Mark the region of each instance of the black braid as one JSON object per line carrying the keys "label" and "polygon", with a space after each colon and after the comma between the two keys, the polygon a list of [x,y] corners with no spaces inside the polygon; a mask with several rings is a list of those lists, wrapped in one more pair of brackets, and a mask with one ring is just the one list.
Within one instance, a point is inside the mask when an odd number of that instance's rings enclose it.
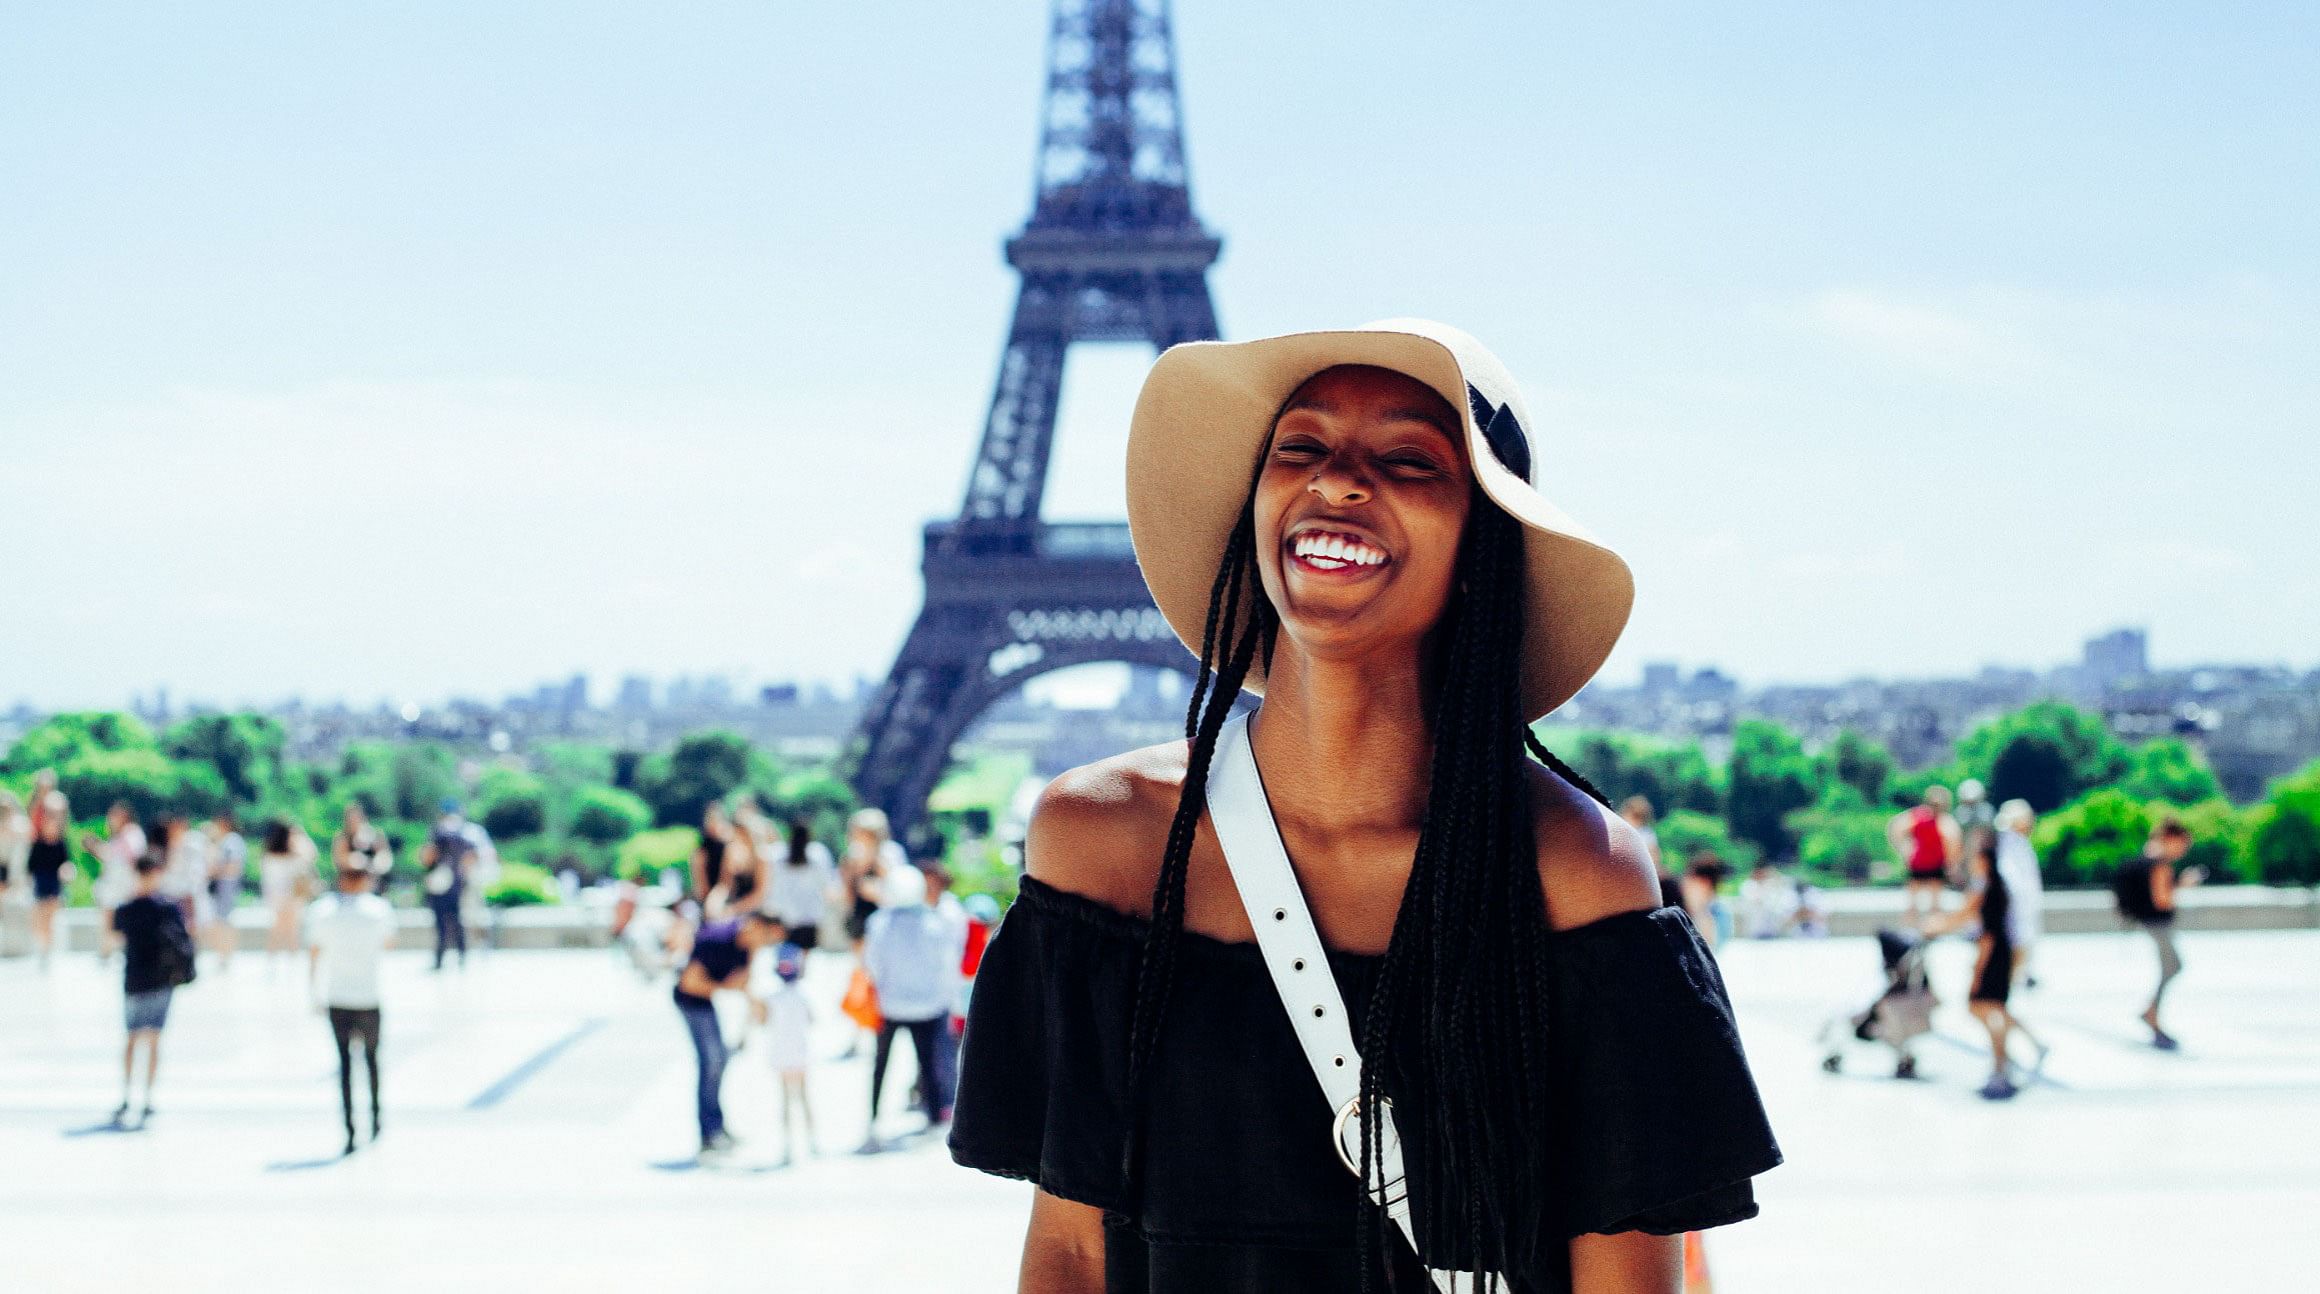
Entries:
{"label": "black braid", "polygon": [[[1359,1029],[1362,1069],[1359,1161],[1369,1184],[1357,1230],[1363,1291],[1394,1285],[1392,1224],[1374,1192],[1381,1173],[1383,1101],[1393,1100],[1414,1220],[1435,1258],[1469,1272],[1489,1272],[1479,1290],[1503,1288],[1497,1273],[1528,1268],[1547,1247],[1550,1208],[1546,1097],[1550,1039],[1545,1038],[1548,925],[1532,823],[1525,751],[1598,801],[1602,795],[1543,746],[1526,724],[1520,701],[1525,579],[1522,528],[1477,489],[1457,558],[1458,585],[1430,647],[1429,723],[1433,738],[1428,807],[1409,881]],[[1255,658],[1270,660],[1278,619],[1252,578],[1255,556],[1253,494],[1225,547],[1204,627],[1200,673],[1187,714],[1188,764],[1154,892],[1152,918],[1139,972],[1129,1056],[1131,1111],[1139,1111],[1171,991],[1191,848],[1205,805],[1206,781],[1216,739]],[[1131,1193],[1139,1186],[1141,1118],[1133,1113],[1124,1158]]]}

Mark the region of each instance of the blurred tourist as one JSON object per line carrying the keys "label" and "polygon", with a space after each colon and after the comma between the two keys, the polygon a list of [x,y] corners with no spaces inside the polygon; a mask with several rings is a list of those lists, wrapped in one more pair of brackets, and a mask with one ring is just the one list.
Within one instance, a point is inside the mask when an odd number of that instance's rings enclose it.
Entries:
{"label": "blurred tourist", "polygon": [[1985,832],[1974,854],[1965,899],[1957,910],[1929,921],[1924,928],[1928,935],[1943,934],[1978,922],[1976,962],[1968,994],[1968,1007],[1989,1033],[1993,1069],[1979,1095],[1988,1100],[2010,1099],[2019,1091],[2012,1078],[2008,1041],[2011,1033],[2019,1031],[2037,1051],[2034,1070],[2042,1068],[2049,1048],[2010,1011],[2010,994],[2014,971],[2014,951],[2020,916],[2013,908],[2007,877],[1997,864],[1996,845]]}
{"label": "blurred tourist", "polygon": [[958,1049],[965,1005],[966,976],[972,973],[966,962],[972,922],[960,899],[950,891],[954,880],[940,857],[930,856],[915,863],[925,882],[927,908],[943,925],[945,938],[959,949],[956,974],[952,978],[952,994],[937,1034],[935,1077],[942,1095],[942,1118],[948,1120],[950,1103],[956,1088]]}
{"label": "blurred tourist", "polygon": [[[860,982],[860,992],[868,993],[868,975],[861,962],[861,948],[870,917],[880,908],[882,879],[890,872],[908,869],[908,858],[900,845],[891,839],[888,816],[876,808],[864,808],[849,818],[846,849],[838,864],[842,903],[846,905],[844,926],[850,947],[856,952],[855,978]],[[850,1059],[858,1053],[864,1034],[856,1031],[841,1058]],[[857,986],[849,985],[849,997],[857,994]]]}
{"label": "blurred tourist", "polygon": [[127,1036],[123,1054],[121,1100],[112,1117],[115,1125],[126,1125],[131,1105],[135,1056],[141,1042],[146,1054],[144,1097],[138,1127],[153,1117],[160,1036],[166,1024],[175,988],[193,980],[194,944],[177,903],[160,895],[166,864],[157,850],[130,864],[132,891],[107,913],[107,923],[124,950],[124,1012]]}
{"label": "blurred tourist", "polygon": [[1906,919],[1914,925],[1939,912],[1951,865],[1960,857],[1961,843],[1957,822],[1949,812],[1951,799],[1948,788],[1937,785],[1926,788],[1921,804],[1892,816],[1887,829],[1889,844],[1906,865]]}
{"label": "blurred tourist", "polygon": [[332,837],[331,857],[334,870],[343,872],[351,868],[367,878],[377,878],[382,883],[391,873],[393,864],[392,841],[368,819],[367,812],[359,802],[350,802],[344,810],[341,829]]}
{"label": "blurred tourist", "polygon": [[33,904],[33,935],[40,969],[47,970],[54,945],[55,920],[71,865],[68,838],[70,811],[66,796],[56,788],[54,771],[44,770],[36,774],[28,805],[31,837],[25,867],[31,888]]}
{"label": "blurred tourist", "polygon": [[792,819],[787,825],[787,836],[779,862],[770,865],[767,908],[785,925],[789,942],[808,954],[818,946],[820,929],[837,885],[837,867],[827,847],[812,839],[810,828],[803,819]]}
{"label": "blurred tourist", "polygon": [[31,840],[31,823],[20,799],[8,788],[0,787],[0,955],[8,954],[15,909],[23,902],[19,897],[24,891],[23,868]]}
{"label": "blurred tourist", "polygon": [[1655,870],[1663,867],[1660,846],[1655,826],[1656,816],[1653,804],[1643,795],[1631,795],[1621,802],[1618,815],[1642,838]]}
{"label": "blurred tourist", "polygon": [[230,965],[237,938],[232,918],[246,880],[248,861],[246,840],[239,834],[232,811],[221,811],[210,819],[204,828],[209,847],[207,886],[211,919],[206,931],[221,970]]}
{"label": "blurred tourist", "polygon": [[1965,880],[1963,873],[1968,861],[1977,856],[1981,847],[1995,838],[1994,809],[1989,801],[1986,787],[1979,779],[1967,778],[1959,783],[1954,817],[1959,833],[1959,855],[1953,862],[1952,881],[1962,885]]}
{"label": "blurred tourist", "polygon": [[764,900],[761,892],[762,874],[758,836],[753,827],[751,814],[737,813],[722,848],[721,879],[711,889],[704,906],[707,919],[716,920],[760,909]]}
{"label": "blurred tourist", "polygon": [[2015,975],[2027,987],[2036,988],[2036,978],[2030,969],[2034,950],[2043,934],[2043,887],[2039,862],[2029,834],[2035,823],[2035,814],[2025,799],[2010,799],[1998,808],[1993,819],[1996,849],[1996,866],[2008,884],[2010,910],[2015,914],[2014,937]]}
{"label": "blurred tourist", "polygon": [[317,1004],[327,1016],[337,1053],[345,1141],[343,1154],[355,1154],[357,1139],[352,1080],[353,1052],[360,1046],[368,1082],[371,1142],[378,1140],[381,1128],[379,1048],[382,1028],[380,973],[384,952],[393,945],[397,918],[387,900],[371,890],[374,876],[384,878],[385,872],[372,872],[374,854],[352,849],[337,866],[336,892],[315,902],[305,921],[310,952],[309,983]]}
{"label": "blurred tourist", "polygon": [[[810,1035],[814,1012],[800,985],[805,965],[805,950],[790,941],[777,948],[774,961],[776,984],[763,1006],[771,1064],[781,1088],[782,1165],[791,1164],[798,1141],[795,1128],[802,1126],[807,1154],[820,1155],[807,1085],[811,1061]],[[797,930],[787,931],[793,940]]]}
{"label": "blurred tourist", "polygon": [[1738,925],[1745,937],[1757,939],[1777,938],[1786,935],[1795,919],[1800,905],[1795,882],[1768,860],[1760,860],[1740,887],[1738,906]]}
{"label": "blurred tourist", "polygon": [[464,946],[469,943],[487,949],[496,947],[493,911],[488,900],[501,875],[501,866],[496,844],[483,823],[472,818],[461,821],[460,832],[468,847],[459,908],[462,931],[462,960],[464,964]]}
{"label": "blurred tourist", "polygon": [[154,849],[165,861],[162,895],[178,904],[189,932],[200,932],[209,924],[212,907],[210,889],[210,854],[208,838],[181,815],[172,814],[161,817],[156,827]]}
{"label": "blurred tourist", "polygon": [[463,829],[468,825],[456,800],[445,799],[422,856],[424,898],[432,914],[436,940],[432,970],[441,972],[448,952],[457,950],[459,966],[464,970],[467,960],[467,939],[462,909],[475,847],[473,838]]}
{"label": "blurred tourist", "polygon": [[[738,918],[704,921],[693,938],[690,956],[680,974],[672,996],[695,1049],[698,1074],[696,1108],[700,1139],[699,1160],[705,1164],[721,1161],[737,1144],[726,1130],[721,1102],[721,1080],[729,1053],[713,1001],[715,993],[725,991],[747,994],[752,957],[757,949],[779,941],[780,925],[761,912],[752,911]],[[766,1011],[764,1003],[752,1001],[753,1014],[762,1021]]]}
{"label": "blurred tourist", "polygon": [[722,804],[712,800],[704,810],[698,844],[694,852],[689,877],[692,898],[705,906],[709,895],[723,880],[726,844],[732,833],[731,822]]}
{"label": "blurred tourist", "polygon": [[2191,847],[2191,835],[2179,818],[2169,815],[2156,825],[2140,858],[2122,866],[2114,877],[2114,894],[2121,914],[2141,927],[2152,941],[2158,956],[2159,977],[2149,1005],[2140,1017],[2151,1030],[2153,1046],[2163,1050],[2176,1050],[2180,1043],[2161,1026],[2161,1009],[2165,992],[2183,968],[2173,932],[2179,891],[2203,883],[2207,873],[2200,867],[2185,868],[2179,875],[2175,867]]}
{"label": "blurred tourist", "polygon": [[119,941],[113,932],[112,913],[138,888],[137,865],[147,852],[148,841],[130,805],[118,800],[107,811],[105,837],[84,834],[83,848],[98,860],[99,871],[92,885],[92,897],[99,913],[100,935],[99,959],[106,962]]}
{"label": "blurred tourist", "polygon": [[1721,896],[1721,887],[1732,870],[1713,850],[1701,848],[1691,856],[1682,885],[1684,906],[1693,924],[1710,949],[1717,949],[1730,936],[1732,923],[1729,906]]}
{"label": "blurred tourist", "polygon": [[964,948],[964,927],[927,906],[927,883],[919,869],[905,864],[889,870],[882,879],[884,904],[868,921],[863,947],[863,965],[875,990],[882,1018],[873,1059],[868,1132],[862,1151],[870,1154],[886,1148],[877,1131],[878,1114],[893,1038],[898,1031],[909,1032],[920,1076],[921,1105],[931,1130],[945,1121],[953,1096],[944,1088],[938,1050],[953,1005]]}
{"label": "blurred tourist", "polygon": [[278,956],[287,956],[296,950],[305,905],[315,892],[317,849],[301,825],[279,818],[267,824],[259,865],[261,901],[270,913],[266,946],[269,968]]}

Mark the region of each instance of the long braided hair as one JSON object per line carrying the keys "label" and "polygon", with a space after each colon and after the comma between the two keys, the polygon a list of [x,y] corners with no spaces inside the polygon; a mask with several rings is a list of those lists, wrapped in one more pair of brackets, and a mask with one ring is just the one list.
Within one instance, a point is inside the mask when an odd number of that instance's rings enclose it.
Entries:
{"label": "long braided hair", "polygon": [[[1374,1290],[1381,1269],[1392,1286],[1391,1223],[1383,1208],[1381,1122],[1390,1093],[1401,1138],[1412,1217],[1433,1258],[1479,1274],[1528,1268],[1541,1250],[1548,1213],[1546,919],[1525,769],[1527,751],[1599,802],[1602,794],[1538,743],[1519,707],[1525,553],[1520,525],[1476,487],[1457,555],[1455,588],[1430,640],[1428,721],[1433,739],[1428,805],[1409,881],[1359,1029],[1362,1180],[1367,1198],[1357,1225],[1363,1291]],[[1138,981],[1129,1057],[1132,1110],[1139,1108],[1170,994],[1190,856],[1216,739],[1251,665],[1261,653],[1268,669],[1280,620],[1255,580],[1254,479],[1250,497],[1228,539],[1212,592],[1187,719],[1188,767],[1158,874]],[[1141,1131],[1131,1133],[1124,1159],[1132,1190],[1137,1181]]]}

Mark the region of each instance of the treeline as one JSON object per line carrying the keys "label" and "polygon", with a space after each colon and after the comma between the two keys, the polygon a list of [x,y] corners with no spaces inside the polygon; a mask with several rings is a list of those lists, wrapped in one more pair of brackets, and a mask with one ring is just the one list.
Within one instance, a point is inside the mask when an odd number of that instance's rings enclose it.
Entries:
{"label": "treeline", "polygon": [[286,758],[286,732],[269,716],[235,713],[193,716],[157,733],[133,715],[110,711],[57,714],[23,735],[0,760],[0,784],[24,797],[39,770],[52,769],[77,821],[72,843],[83,886],[94,869],[79,847],[82,831],[99,831],[109,805],[125,801],[145,823],[172,814],[200,818],[231,810],[248,832],[272,819],[299,823],[325,849],[350,803],[359,803],[396,846],[396,883],[416,884],[420,847],[444,800],[455,800],[492,834],[503,860],[502,876],[489,898],[502,904],[555,901],[554,872],[570,868],[587,881],[610,875],[651,877],[690,858],[703,812],[710,801],[748,793],[771,815],[804,817],[822,840],[836,842],[855,803],[849,787],[821,767],[782,763],[729,731],[692,733],[669,751],[651,754],[578,743],[544,745],[521,757],[465,753],[436,742],[357,742],[332,761],[306,762]]}
{"label": "treeline", "polygon": [[1735,725],[1729,760],[1714,765],[1698,743],[1542,727],[1542,739],[1616,803],[1630,795],[1646,796],[1658,810],[1663,855],[1680,861],[1705,848],[1742,868],[1765,858],[1794,866],[1803,878],[1827,885],[1899,880],[1884,829],[1892,813],[1919,802],[1927,787],[1980,779],[1994,805],[2020,797],[2041,815],[2033,836],[2048,885],[2099,886],[2140,851],[2152,825],[2164,814],[2182,818],[2197,841],[2190,861],[2205,865],[2216,881],[2298,885],[2320,883],[2320,761],[2272,785],[2263,801],[2243,807],[2230,803],[2194,747],[2172,736],[2130,747],[2111,733],[2097,715],[2060,702],[2040,702],[1992,720],[1962,739],[1949,762],[1923,770],[1903,771],[1885,747],[1849,730],[1816,751],[1779,723],[1754,718]]}
{"label": "treeline", "polygon": [[[568,868],[589,880],[608,875],[654,875],[688,860],[705,806],[744,793],[775,817],[802,817],[834,847],[855,799],[827,765],[783,762],[728,731],[697,732],[657,754],[580,743],[546,744],[520,756],[465,752],[434,742],[354,742],[332,761],[290,760],[282,727],[268,716],[236,713],[193,716],[158,733],[127,713],[58,714],[23,735],[0,760],[0,784],[23,796],[39,769],[54,769],[81,831],[97,829],[109,804],[125,800],[143,820],[233,810],[249,829],[271,818],[294,820],[323,843],[355,802],[396,840],[399,879],[414,883],[420,846],[442,800],[456,799],[492,833],[508,866],[492,898],[503,903],[553,901],[553,872]],[[1735,726],[1728,760],[1712,762],[1699,744],[1624,734],[1542,728],[1547,744],[1614,800],[1642,794],[1657,808],[1663,852],[1679,860],[1707,848],[1739,867],[1767,857],[1822,885],[1895,880],[1884,827],[1892,812],[1918,802],[1927,786],[1980,779],[1994,804],[2021,797],[2041,815],[2035,838],[2049,885],[2099,885],[2140,846],[2160,814],[2182,817],[2197,839],[2193,856],[2219,883],[2320,884],[2320,761],[2275,784],[2258,804],[2230,804],[2193,746],[2171,737],[2129,747],[2090,713],[2051,701],[2002,716],[1965,737],[1948,764],[1906,772],[1883,746],[1849,731],[1817,750],[1777,723],[1753,718]],[[1012,889],[986,827],[1004,811],[1014,779],[975,776],[971,767],[946,786],[937,826],[960,827],[952,867],[971,888]]]}

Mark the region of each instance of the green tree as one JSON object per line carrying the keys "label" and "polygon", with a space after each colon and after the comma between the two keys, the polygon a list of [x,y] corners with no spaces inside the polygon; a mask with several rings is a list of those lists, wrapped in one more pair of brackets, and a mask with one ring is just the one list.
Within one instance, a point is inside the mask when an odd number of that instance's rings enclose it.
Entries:
{"label": "green tree", "polygon": [[[1983,779],[1995,799],[2023,798],[2041,812],[2051,811],[2095,789],[2116,784],[2129,773],[2131,752],[2108,730],[2099,716],[2060,701],[2041,701],[1989,721],[1968,734],[1958,745],[1956,761],[1961,775]],[[2028,735],[2043,739],[2024,743],[2004,772],[1998,766],[2009,745]]]}
{"label": "green tree", "polygon": [[575,794],[569,831],[577,838],[603,845],[617,845],[651,825],[652,809],[642,799],[629,792],[608,786],[583,787]]}
{"label": "green tree", "polygon": [[161,815],[173,813],[206,816],[227,806],[227,789],[215,770],[199,763],[178,763],[152,748],[116,750],[88,749],[76,754],[57,770],[59,787],[82,815],[99,815],[116,801],[128,803],[141,821],[150,822]]}
{"label": "green tree", "polygon": [[651,757],[638,769],[636,792],[653,808],[656,822],[662,826],[697,825],[709,804],[750,783],[753,770],[753,750],[745,738],[728,731],[710,730],[686,735],[668,755]]}
{"label": "green tree", "polygon": [[1733,836],[1756,846],[1766,857],[1786,857],[1793,842],[1784,823],[1788,814],[1813,804],[1818,797],[1819,778],[1812,759],[1806,755],[1799,739],[1776,721],[1749,718],[1736,725],[1726,783],[1726,820]]}
{"label": "green tree", "polygon": [[2178,805],[2191,805],[2215,798],[2222,794],[2219,784],[2198,752],[2180,738],[2166,737],[2146,742],[2134,751],[2132,766],[2120,788],[2143,800],[2156,800]]}
{"label": "green tree", "polygon": [[1829,782],[1811,807],[1791,812],[1783,824],[1796,842],[1796,856],[1802,878],[1826,885],[1855,884],[1869,880],[1875,868],[1891,855],[1885,831],[1889,812],[1850,781]]}
{"label": "green tree", "polygon": [[0,774],[29,774],[45,768],[59,770],[78,756],[93,751],[151,750],[157,747],[150,729],[133,715],[107,711],[85,711],[54,714],[19,737],[0,764]]}
{"label": "green tree", "polygon": [[2115,787],[2095,791],[2057,812],[2042,818],[2033,831],[2033,843],[2040,857],[2042,877],[2053,885],[2098,885],[2106,883],[2120,865],[2142,854],[2153,820],[2145,804]]}
{"label": "green tree", "polygon": [[202,762],[216,771],[234,803],[257,804],[274,785],[287,737],[280,723],[269,716],[237,713],[201,715],[189,718],[168,729],[161,747],[176,760]]}
{"label": "green tree", "polygon": [[1679,810],[1661,817],[1656,827],[1663,865],[1680,874],[1696,854],[1709,852],[1738,871],[1751,869],[1761,855],[1761,849],[1753,842],[1735,837],[1721,818],[1688,810]]}
{"label": "green tree", "polygon": [[2320,885],[2320,761],[2272,784],[2264,803],[2256,811],[2245,854],[2253,878],[2272,885]]}
{"label": "green tree", "polygon": [[494,768],[484,776],[477,789],[477,818],[495,839],[516,839],[540,834],[547,829],[548,797],[546,784],[535,775],[515,769]]}
{"label": "green tree", "polygon": [[1634,794],[1644,796],[1660,814],[1684,810],[1712,814],[1720,809],[1721,796],[1713,770],[1696,742],[1675,743],[1630,734],[1542,729],[1540,740],[1616,804]]}
{"label": "green tree", "polygon": [[2014,799],[2025,800],[2035,812],[2046,813],[2060,807],[2071,798],[2075,783],[2071,757],[2056,738],[2046,732],[2022,731],[2010,735],[1993,760],[1988,786],[1991,797],[1999,803]]}
{"label": "green tree", "polygon": [[1847,727],[1841,730],[1824,754],[1831,777],[1857,792],[1865,807],[1882,804],[1896,772],[1896,763],[1888,748]]}

